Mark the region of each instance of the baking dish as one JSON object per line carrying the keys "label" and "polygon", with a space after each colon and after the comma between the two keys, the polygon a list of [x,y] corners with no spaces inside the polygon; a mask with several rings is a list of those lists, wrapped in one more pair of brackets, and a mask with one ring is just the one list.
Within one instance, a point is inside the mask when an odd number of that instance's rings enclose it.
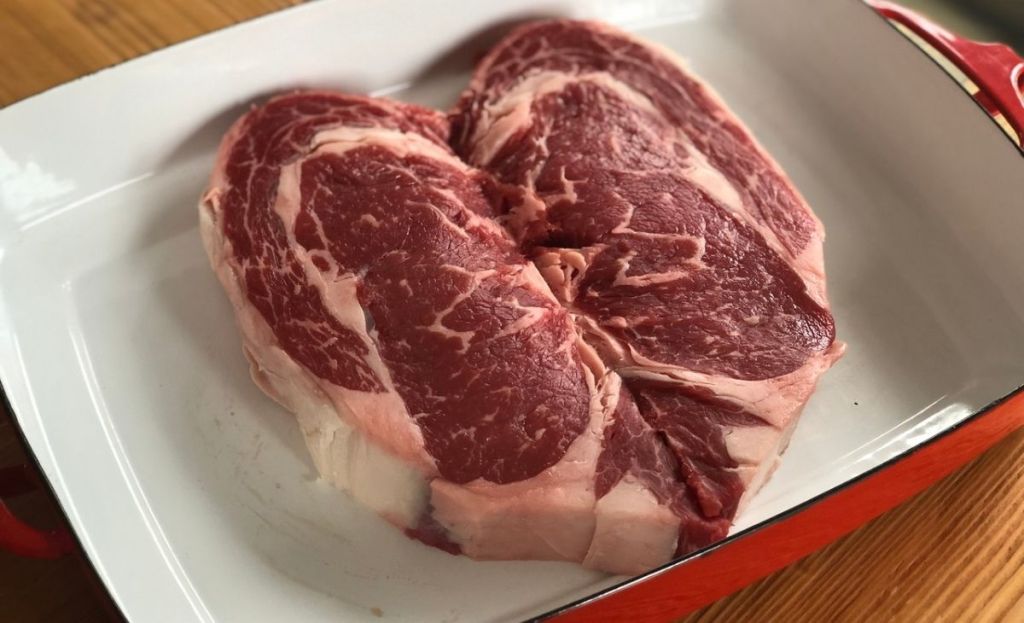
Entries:
{"label": "baking dish", "polygon": [[[0,111],[0,378],[19,424],[84,548],[123,611],[131,620],[516,620],[554,615],[569,620],[662,620],[692,610],[812,551],[923,488],[1024,423],[1024,284],[1024,253],[1016,239],[1024,226],[1024,162],[1018,148],[971,98],[878,14],[878,9],[943,46],[985,90],[980,100],[1020,129],[1019,64],[1002,51],[991,65],[978,66],[977,50],[890,4],[811,0],[434,2],[316,2],[242,24],[79,80]],[[444,108],[464,84],[473,60],[515,21],[550,15],[603,18],[677,50],[719,91],[790,174],[826,225],[829,285],[840,336],[851,348],[813,397],[779,472],[737,523],[729,540],[640,578],[612,578],[555,562],[478,563],[418,546],[316,479],[296,425],[250,383],[229,309],[201,252],[194,207],[222,132],[250,103],[281,90],[307,85],[377,93]]]}

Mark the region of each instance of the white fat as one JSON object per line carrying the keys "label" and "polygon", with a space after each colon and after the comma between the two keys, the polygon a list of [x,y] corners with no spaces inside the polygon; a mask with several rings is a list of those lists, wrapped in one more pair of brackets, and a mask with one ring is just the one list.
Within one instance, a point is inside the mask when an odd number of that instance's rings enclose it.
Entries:
{"label": "white fat", "polygon": [[[592,388],[596,386],[597,380],[610,376],[604,362],[600,357],[595,349],[586,342],[581,334],[580,327],[576,327],[577,334],[576,347],[588,379],[588,386]],[[617,380],[619,375],[614,375]]]}
{"label": "white fat", "polygon": [[564,304],[568,304],[574,299],[573,278],[575,271],[563,257],[566,251],[559,250],[545,252],[535,258],[532,264],[547,284],[550,290],[558,301]]}
{"label": "white fat", "polygon": [[741,195],[732,183],[717,169],[708,162],[707,157],[679,132],[678,136],[685,145],[690,156],[689,167],[683,171],[686,177],[698,185],[715,200],[734,213],[746,212]]}
{"label": "white fat", "polygon": [[[477,559],[522,559],[580,561],[585,555],[593,533],[593,494],[582,481],[565,482],[563,486],[537,486],[525,489],[515,495],[481,495],[479,491],[438,479],[431,482],[431,503],[434,519],[446,529],[449,538],[459,544],[464,554]],[[501,485],[490,485],[500,490]]]}
{"label": "white fat", "polygon": [[519,275],[522,283],[538,294],[542,295],[553,303],[557,303],[558,299],[549,287],[540,269],[535,262],[528,262]]}
{"label": "white fat", "polygon": [[402,528],[415,527],[427,506],[429,491],[426,479],[420,472],[381,448],[364,434],[338,418],[332,405],[323,403],[296,411],[301,429],[319,472],[331,485],[350,493],[354,498]]}
{"label": "white fat", "polygon": [[530,224],[534,222],[541,221],[547,210],[547,204],[542,200],[532,191],[522,193],[522,199],[520,203],[515,206],[509,211],[507,224],[510,230],[514,232],[518,235]]}
{"label": "white fat", "polygon": [[606,365],[621,373],[623,369],[621,366],[628,361],[629,352],[622,342],[601,327],[598,323],[588,316],[580,315],[574,315],[574,319],[580,331],[588,342],[601,357]]}
{"label": "white fat", "polygon": [[562,184],[562,192],[558,194],[551,193],[547,195],[546,202],[552,205],[561,201],[566,201],[570,203],[577,203],[578,197],[575,187],[576,181],[567,178],[564,165],[560,171],[560,180]]}
{"label": "white fat", "polygon": [[752,499],[770,478],[781,463],[781,456],[786,448],[798,422],[798,417],[793,417],[786,427],[781,430],[775,431],[774,442],[769,445],[767,438],[760,441],[764,444],[759,451],[764,453],[764,458],[759,462],[741,466],[735,471],[745,486],[744,492],[738,503],[736,514],[738,516],[743,512]]}
{"label": "white fat", "polygon": [[638,275],[627,276],[631,261],[638,255],[635,251],[629,251],[622,257],[616,260],[618,264],[618,269],[615,277],[610,287],[642,287],[677,281],[693,274],[694,270],[700,269],[703,265],[699,258],[703,256],[703,240],[701,240],[700,250],[697,258],[684,259],[680,264],[685,270],[673,270],[661,272],[650,272]]}
{"label": "white fat", "polygon": [[352,149],[369,146],[383,147],[401,157],[412,155],[422,155],[445,163],[467,172],[469,168],[445,148],[417,133],[407,133],[392,129],[341,126],[321,131],[314,136],[310,150],[311,154],[325,146],[330,146],[330,151],[339,154]]}
{"label": "white fat", "polygon": [[737,427],[725,427],[722,432],[729,456],[739,464],[757,464],[770,457],[776,448],[781,431],[771,426],[741,426]]}
{"label": "white fat", "polygon": [[593,541],[583,561],[584,566],[625,575],[636,575],[649,570],[671,559],[676,549],[680,519],[667,507],[659,504],[654,495],[644,486],[628,475],[599,500],[596,506],[596,525]]}

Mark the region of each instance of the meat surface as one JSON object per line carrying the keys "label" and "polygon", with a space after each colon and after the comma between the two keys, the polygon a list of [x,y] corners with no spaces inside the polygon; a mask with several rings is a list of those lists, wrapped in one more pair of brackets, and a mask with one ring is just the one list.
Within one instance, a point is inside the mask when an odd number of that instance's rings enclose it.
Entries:
{"label": "meat surface", "polygon": [[200,227],[210,262],[233,304],[254,382],[297,417],[319,473],[416,539],[478,559],[565,559],[610,572],[638,573],[723,538],[738,510],[771,473],[820,374],[841,354],[825,297],[821,225],[787,179],[719,100],[664,53],[601,24],[552,20],[520,27],[484,58],[450,119],[432,110],[386,100],[313,90],[280,96],[244,115],[225,136],[200,211]]}
{"label": "meat surface", "polygon": [[[674,516],[675,553],[686,553],[724,537],[736,512],[770,475],[819,376],[841,355],[825,293],[821,224],[787,178],[716,95],[669,54],[601,23],[556,20],[527,24],[509,35],[482,60],[453,114],[453,146],[468,163],[492,173],[507,188],[503,220],[539,268],[603,362],[624,380],[618,404],[605,428],[596,481],[598,525],[602,525],[604,500],[620,485],[645,492],[649,513],[638,511],[631,538],[647,522],[651,541],[670,538],[662,510]],[[612,553],[623,547],[616,535],[597,531],[589,558],[603,561],[604,539]],[[611,514],[621,512],[618,502],[609,504]]]}

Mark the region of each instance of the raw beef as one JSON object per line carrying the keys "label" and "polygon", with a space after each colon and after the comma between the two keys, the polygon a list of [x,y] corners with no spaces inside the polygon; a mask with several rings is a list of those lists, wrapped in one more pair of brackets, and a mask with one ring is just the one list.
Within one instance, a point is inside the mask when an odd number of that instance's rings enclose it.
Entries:
{"label": "raw beef", "polygon": [[210,261],[233,304],[255,383],[297,416],[319,473],[417,539],[472,558],[566,560],[617,573],[638,573],[724,537],[738,509],[770,474],[818,377],[841,353],[825,297],[820,224],[784,176],[716,97],[664,54],[602,25],[554,20],[516,30],[483,60],[451,120],[421,107],[339,93],[301,92],[278,97],[244,115],[225,136],[200,212],[201,231]]}
{"label": "raw beef", "polygon": [[278,97],[240,119],[223,140],[211,185],[201,204],[201,229],[211,262],[234,306],[255,382],[269,395],[298,415],[315,463],[324,476],[400,526],[436,543],[454,547],[430,518],[430,486],[460,488],[527,482],[557,465],[592,420],[596,376],[583,363],[571,321],[533,265],[524,259],[506,233],[491,220],[488,177],[468,168],[448,149],[446,120],[441,114],[414,106],[333,93],[307,92]]}
{"label": "raw beef", "polygon": [[623,512],[623,503],[608,500],[621,486],[631,489],[632,529],[650,544],[671,541],[679,554],[723,538],[736,512],[770,475],[819,376],[841,355],[825,293],[821,224],[785,176],[717,96],[665,52],[602,24],[558,20],[529,24],[513,32],[482,60],[453,115],[453,146],[472,165],[491,172],[507,189],[504,222],[537,265],[602,361],[624,379],[618,406],[606,424],[596,481],[597,529],[588,560],[608,568],[630,546],[604,525]]}

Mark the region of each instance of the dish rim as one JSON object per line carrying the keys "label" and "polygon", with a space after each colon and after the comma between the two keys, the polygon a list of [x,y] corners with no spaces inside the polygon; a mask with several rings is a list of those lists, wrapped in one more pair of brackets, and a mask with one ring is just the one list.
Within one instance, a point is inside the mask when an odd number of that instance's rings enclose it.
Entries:
{"label": "dish rim", "polygon": [[[1024,393],[1024,379],[1016,387],[924,441],[905,450],[879,464],[781,512],[712,544],[641,574],[627,579],[529,618],[524,621],[544,621],[621,592],[654,577],[676,569],[774,525],[784,522],[826,499],[838,494],[887,469],[994,411],[1013,398]],[[286,6],[205,32],[86,73],[9,103],[0,110],[0,115],[9,110],[23,106],[44,95],[54,93],[81,81],[88,80],[122,65],[191,45],[208,37],[218,36],[227,31],[266,19],[275,19],[286,13],[313,8],[313,2]],[[94,575],[100,579],[109,600],[123,617],[124,611],[71,522],[66,508],[57,493],[50,476],[43,468],[34,448],[24,432],[18,415],[0,377],[0,400],[10,416],[18,441],[32,465],[41,476],[46,492],[56,503],[80,553]],[[859,4],[883,22],[896,34],[928,59],[934,67],[957,85],[959,89],[1018,152],[1024,163],[1024,137],[1019,145],[972,94],[931,54],[904,33],[890,20],[881,15],[865,0],[847,0]]]}

